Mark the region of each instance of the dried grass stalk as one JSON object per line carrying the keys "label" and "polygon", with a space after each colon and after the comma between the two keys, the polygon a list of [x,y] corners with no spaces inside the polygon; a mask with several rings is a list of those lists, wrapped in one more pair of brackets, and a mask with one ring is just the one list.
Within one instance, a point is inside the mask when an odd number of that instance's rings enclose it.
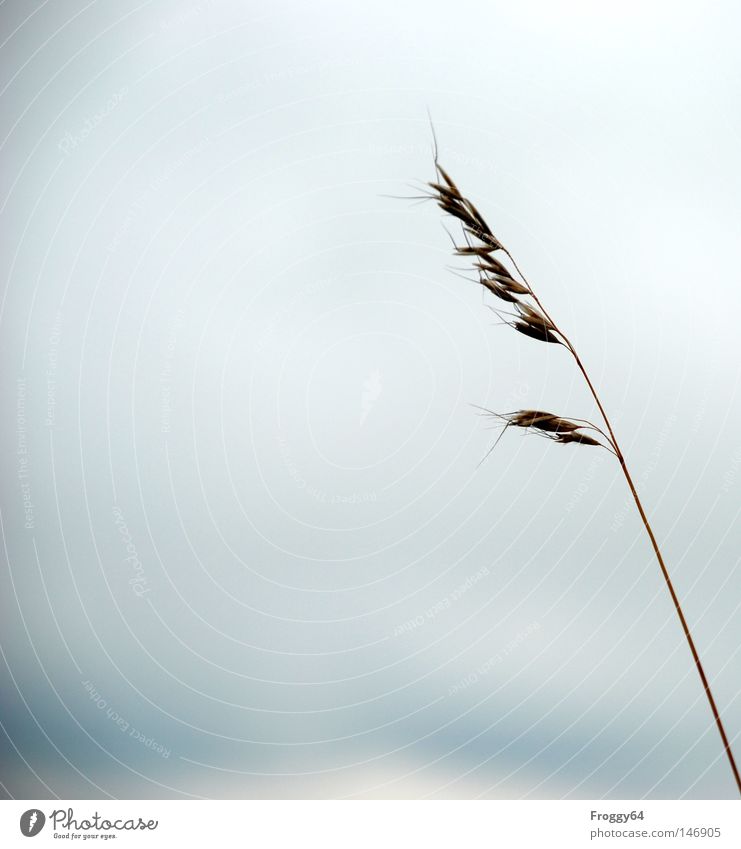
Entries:
{"label": "dried grass stalk", "polygon": [[[456,255],[474,259],[473,267],[478,272],[480,284],[499,299],[513,306],[517,311],[515,315],[499,313],[507,324],[520,333],[538,341],[561,345],[567,349],[586,382],[605,426],[604,430],[584,420],[571,419],[547,412],[534,410],[522,410],[507,414],[487,413],[504,422],[502,432],[493,449],[509,427],[526,429],[559,443],[602,447],[614,454],[624,475],[653,549],[699,675],[740,795],[741,780],[732,749],[693,638],[655,537],[609,420],[593,384],[572,343],[549,315],[509,252],[496,237],[472,202],[465,197],[438,161],[435,142],[435,167],[439,179],[428,183],[431,193],[441,209],[461,222],[465,244],[455,246]],[[519,280],[503,261],[507,258]],[[591,430],[595,435],[586,434],[584,430]]]}

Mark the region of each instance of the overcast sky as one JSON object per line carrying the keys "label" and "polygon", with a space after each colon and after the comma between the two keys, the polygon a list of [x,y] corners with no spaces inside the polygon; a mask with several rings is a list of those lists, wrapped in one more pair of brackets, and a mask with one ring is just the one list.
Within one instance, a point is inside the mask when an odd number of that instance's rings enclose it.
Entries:
{"label": "overcast sky", "polygon": [[740,228],[738,6],[731,3],[425,2],[72,2],[2,5],[0,226],[3,474],[0,514],[8,561],[0,589],[2,786],[12,797],[544,797],[734,797],[733,781],[687,647],[619,468],[605,450],[556,445],[511,430],[479,467],[495,435],[472,404],[504,412],[527,406],[590,419],[597,414],[567,352],[501,328],[477,286],[460,279],[438,208],[408,200],[432,174],[431,113],[443,163],[516,257],[549,310],[569,332],[603,395],[692,625],[731,737],[741,735],[739,308]]}

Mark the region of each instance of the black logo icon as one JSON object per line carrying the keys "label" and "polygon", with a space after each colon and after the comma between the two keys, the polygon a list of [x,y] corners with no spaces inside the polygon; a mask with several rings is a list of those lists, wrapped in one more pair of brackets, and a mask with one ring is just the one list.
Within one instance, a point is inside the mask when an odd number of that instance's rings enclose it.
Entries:
{"label": "black logo icon", "polygon": [[45,815],[40,809],[30,809],[23,813],[20,819],[20,830],[23,835],[29,837],[34,837],[41,831],[45,823]]}

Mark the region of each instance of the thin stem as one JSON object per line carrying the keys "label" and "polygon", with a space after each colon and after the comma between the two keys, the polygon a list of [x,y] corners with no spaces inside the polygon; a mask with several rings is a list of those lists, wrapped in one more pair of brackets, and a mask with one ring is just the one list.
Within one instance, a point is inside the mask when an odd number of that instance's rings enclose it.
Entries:
{"label": "thin stem", "polygon": [[554,329],[562,338],[584,378],[609,433],[609,438],[626,480],[647,533],[680,622],[708,701],[719,733],[740,795],[741,795],[741,776],[706,674],[689,627],[653,531],[646,514],[605,410],[593,384],[583,364],[570,340],[558,327],[541,303],[509,252],[505,248],[504,252],[510,260],[546,318],[550,321]]}

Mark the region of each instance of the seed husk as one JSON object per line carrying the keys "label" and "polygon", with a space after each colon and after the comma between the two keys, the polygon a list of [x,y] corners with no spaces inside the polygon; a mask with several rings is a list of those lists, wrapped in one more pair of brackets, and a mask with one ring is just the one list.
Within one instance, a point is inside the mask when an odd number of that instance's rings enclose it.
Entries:
{"label": "seed husk", "polygon": [[544,326],[528,323],[524,321],[515,321],[512,325],[517,331],[525,335],[540,341],[557,344],[562,344],[561,340],[559,339]]}
{"label": "seed husk", "polygon": [[427,185],[444,198],[445,198],[454,203],[459,203],[462,199],[458,191],[450,188],[439,183],[433,182],[429,182]]}
{"label": "seed husk", "polygon": [[479,282],[489,291],[497,297],[504,301],[509,303],[518,304],[519,302],[516,296],[503,286],[488,278],[482,277]]}
{"label": "seed husk", "polygon": [[522,284],[512,278],[502,277],[498,275],[494,275],[493,278],[497,283],[511,292],[524,295],[530,294],[530,290]]}
{"label": "seed husk", "polygon": [[512,278],[512,275],[509,269],[502,263],[498,260],[492,257],[488,257],[481,261],[481,265],[488,271],[492,272],[501,276]]}
{"label": "seed husk", "polygon": [[577,443],[585,445],[603,447],[599,441],[586,434],[578,432],[569,432],[565,433],[560,433],[555,437],[555,441],[565,444],[566,443]]}
{"label": "seed husk", "polygon": [[501,247],[500,243],[496,240],[494,236],[475,227],[471,228],[470,227],[465,229],[467,233],[483,242],[494,250],[499,250]]}
{"label": "seed husk", "polygon": [[457,247],[455,253],[462,256],[475,256],[486,257],[492,252],[493,248],[486,246],[477,246],[467,245]]}
{"label": "seed husk", "polygon": [[548,412],[536,410],[521,410],[506,417],[511,425],[522,427],[533,427],[544,431],[556,433],[567,433],[577,431],[582,425]]}
{"label": "seed husk", "polygon": [[523,319],[528,323],[541,325],[547,329],[552,329],[553,327],[552,323],[537,309],[526,303],[522,302],[518,307],[523,315]]}
{"label": "seed husk", "polygon": [[436,161],[435,165],[436,169],[450,189],[456,192],[459,197],[461,196],[459,189],[446,172],[441,165],[440,166]]}
{"label": "seed husk", "polygon": [[438,206],[447,213],[459,219],[461,222],[470,227],[476,227],[476,222],[475,221],[464,208],[459,205],[454,205],[443,201],[439,201]]}

